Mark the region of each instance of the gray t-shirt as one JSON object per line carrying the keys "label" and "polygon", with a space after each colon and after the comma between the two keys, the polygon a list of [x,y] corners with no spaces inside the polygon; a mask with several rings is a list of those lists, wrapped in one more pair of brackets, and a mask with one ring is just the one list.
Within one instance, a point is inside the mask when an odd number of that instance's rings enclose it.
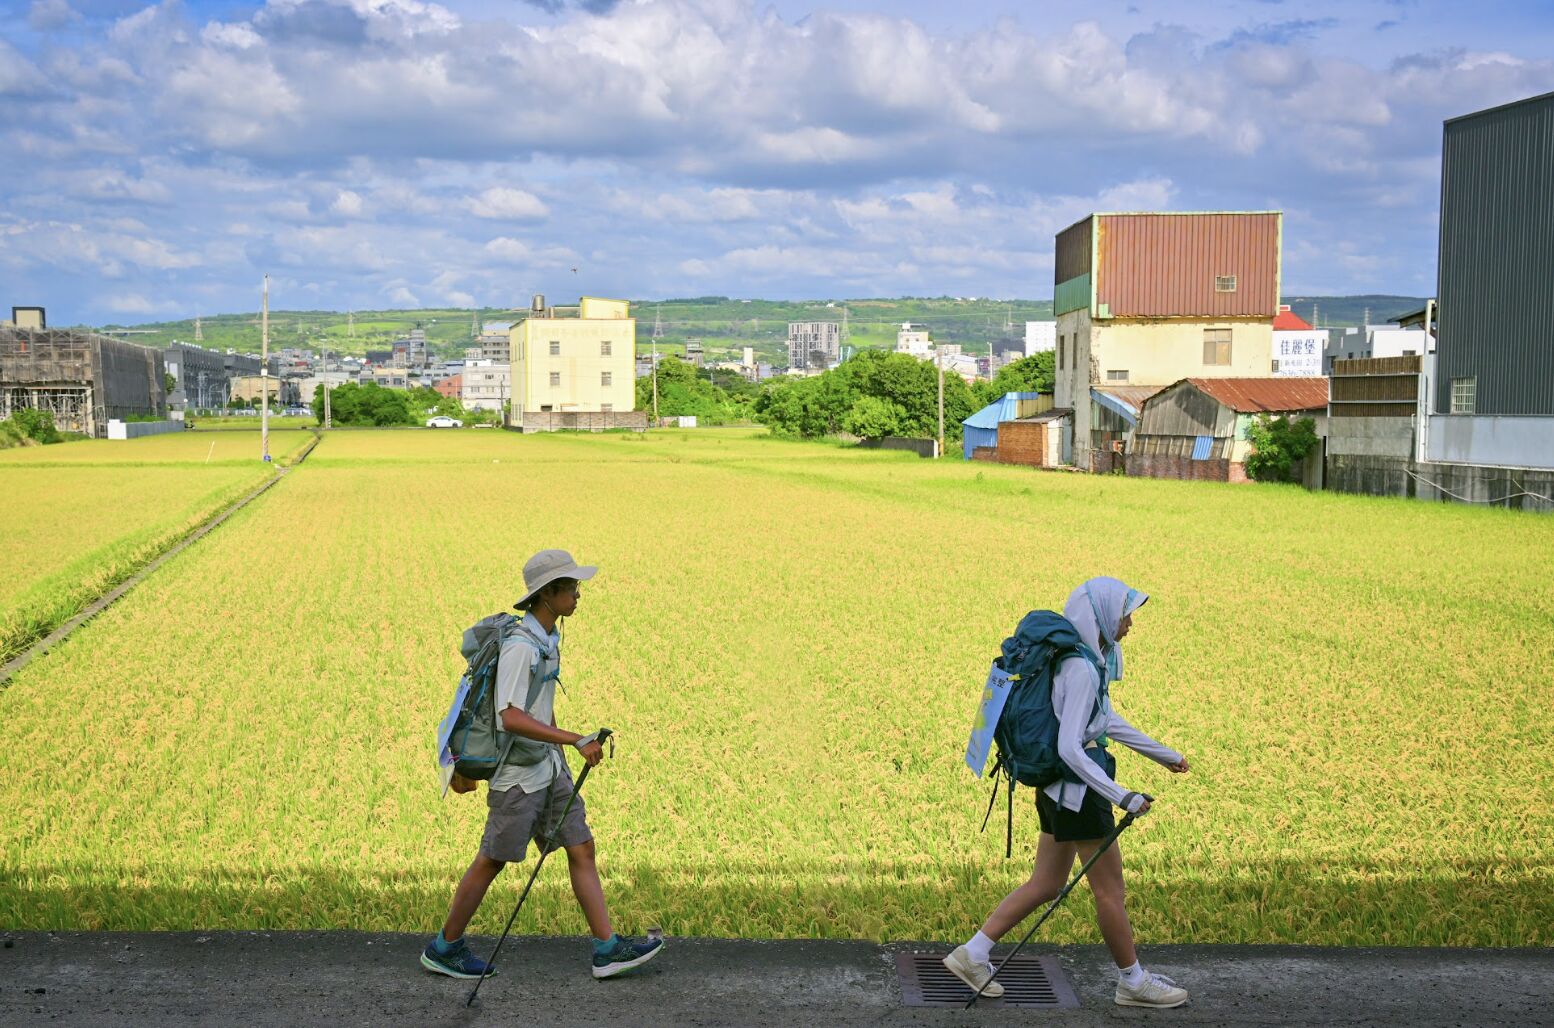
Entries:
{"label": "gray t-shirt", "polygon": [[[498,719],[508,706],[521,710],[542,723],[552,724],[556,681],[552,673],[560,669],[559,634],[546,632],[538,623],[526,615],[522,626],[515,627],[503,644],[498,663],[495,702]],[[504,764],[489,782],[489,790],[502,792],[516,785],[526,794],[545,790],[562,770],[564,759],[558,746],[545,744],[546,758],[532,765]],[[537,662],[544,662],[539,672],[549,678],[540,689],[531,708],[523,707],[531,684],[531,670]],[[537,639],[546,641],[543,650]]]}

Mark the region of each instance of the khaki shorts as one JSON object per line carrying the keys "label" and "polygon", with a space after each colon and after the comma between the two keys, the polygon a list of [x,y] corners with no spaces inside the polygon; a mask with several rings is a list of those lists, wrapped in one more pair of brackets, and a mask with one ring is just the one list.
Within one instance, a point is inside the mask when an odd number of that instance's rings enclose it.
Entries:
{"label": "khaki shorts", "polygon": [[563,822],[561,817],[573,790],[573,780],[569,771],[563,770],[546,790],[528,793],[516,786],[503,791],[487,790],[488,815],[479,853],[500,863],[524,861],[531,838],[544,847],[551,841],[559,848],[577,845],[590,841],[593,837],[586,820],[584,802],[580,793],[573,802]]}

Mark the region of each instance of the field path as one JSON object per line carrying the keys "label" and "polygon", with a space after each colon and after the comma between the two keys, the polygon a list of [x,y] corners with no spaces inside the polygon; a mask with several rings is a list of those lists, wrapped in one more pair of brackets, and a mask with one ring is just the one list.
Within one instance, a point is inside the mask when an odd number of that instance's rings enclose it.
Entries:
{"label": "field path", "polygon": [[1144,958],[1195,991],[1189,1007],[1153,1013],[1114,1006],[1105,951],[1095,945],[1056,949],[1082,1008],[1062,1011],[925,1009],[902,1007],[894,970],[895,952],[915,947],[839,941],[742,941],[671,938],[663,957],[631,979],[595,983],[583,968],[584,942],[574,938],[514,938],[502,973],[486,983],[474,1010],[464,1008],[468,985],[426,974],[416,962],[424,938],[400,933],[25,933],[9,936],[0,954],[0,1023],[105,1026],[122,1024],[285,1025],[299,1024],[465,1026],[493,1024],[776,1025],[1102,1025],[1123,1021],[1179,1025],[1533,1025],[1554,1024],[1554,950],[1182,946],[1148,947]]}

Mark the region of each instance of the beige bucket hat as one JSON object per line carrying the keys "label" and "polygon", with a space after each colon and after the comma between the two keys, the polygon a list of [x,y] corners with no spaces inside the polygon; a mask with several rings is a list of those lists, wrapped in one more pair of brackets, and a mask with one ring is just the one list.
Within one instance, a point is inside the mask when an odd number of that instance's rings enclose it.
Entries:
{"label": "beige bucket hat", "polygon": [[568,552],[557,549],[547,549],[537,553],[528,560],[523,568],[524,582],[527,591],[515,604],[515,608],[529,600],[544,587],[554,581],[565,578],[575,579],[580,581],[592,578],[598,571],[597,566],[579,566]]}

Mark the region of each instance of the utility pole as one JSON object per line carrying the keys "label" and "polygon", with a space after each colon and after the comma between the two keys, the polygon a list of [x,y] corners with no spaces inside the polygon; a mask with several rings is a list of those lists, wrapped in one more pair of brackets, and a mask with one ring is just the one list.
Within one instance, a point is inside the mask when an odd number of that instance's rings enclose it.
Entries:
{"label": "utility pole", "polygon": [[936,348],[935,358],[938,374],[938,442],[936,456],[943,457],[945,432],[944,427],[944,375],[942,363],[942,354]]}
{"label": "utility pole", "polygon": [[654,427],[657,427],[659,415],[658,392],[658,360],[657,341],[662,336],[661,315],[660,309],[655,307],[655,323],[652,338],[652,392]]}
{"label": "utility pole", "polygon": [[201,317],[197,315],[194,322],[194,342],[203,342],[202,322]]}
{"label": "utility pole", "polygon": [[332,429],[331,390],[328,365],[328,350],[325,348],[323,362],[323,429]]}
{"label": "utility pole", "polygon": [[261,332],[262,340],[261,367],[260,371],[261,383],[261,439],[262,459],[265,463],[272,461],[268,446],[269,428],[268,330],[268,274],[263,280]]}

